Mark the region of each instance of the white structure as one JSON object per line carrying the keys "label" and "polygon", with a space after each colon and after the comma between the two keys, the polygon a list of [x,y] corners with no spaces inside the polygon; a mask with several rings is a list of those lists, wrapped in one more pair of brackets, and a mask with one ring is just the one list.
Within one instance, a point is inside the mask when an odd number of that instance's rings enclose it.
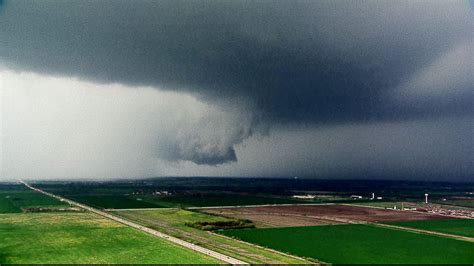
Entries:
{"label": "white structure", "polygon": [[317,196],[308,194],[306,195],[295,195],[291,196],[294,198],[301,199],[313,199]]}
{"label": "white structure", "polygon": [[371,201],[372,200],[376,199],[375,198],[375,193],[372,193]]}
{"label": "white structure", "polygon": [[423,194],[425,195],[425,204],[428,204],[428,194],[427,193]]}

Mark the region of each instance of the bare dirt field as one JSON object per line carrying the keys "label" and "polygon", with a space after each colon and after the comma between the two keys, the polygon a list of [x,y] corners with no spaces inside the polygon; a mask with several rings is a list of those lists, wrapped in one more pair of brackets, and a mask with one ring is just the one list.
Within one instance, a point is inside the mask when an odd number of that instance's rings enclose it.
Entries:
{"label": "bare dirt field", "polygon": [[357,206],[339,205],[292,205],[290,206],[273,206],[251,207],[229,208],[223,208],[201,209],[200,211],[207,213],[228,217],[252,220],[257,227],[271,227],[302,226],[347,223],[370,222],[406,221],[423,220],[433,220],[450,219],[447,217],[419,212],[405,211],[399,211]]}

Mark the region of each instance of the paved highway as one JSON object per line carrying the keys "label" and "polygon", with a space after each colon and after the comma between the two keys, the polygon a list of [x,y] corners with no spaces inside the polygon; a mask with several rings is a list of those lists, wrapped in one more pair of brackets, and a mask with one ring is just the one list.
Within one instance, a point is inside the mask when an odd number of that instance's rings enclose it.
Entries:
{"label": "paved highway", "polygon": [[83,204],[58,196],[33,187],[21,180],[19,180],[20,183],[33,190],[71,205],[76,206],[112,220],[139,230],[160,238],[165,239],[179,245],[193,250],[207,255],[227,263],[234,265],[248,265],[248,263],[239,260],[223,254],[207,249],[185,241],[165,234],[155,230],[145,227],[141,225],[105,212],[99,210]]}

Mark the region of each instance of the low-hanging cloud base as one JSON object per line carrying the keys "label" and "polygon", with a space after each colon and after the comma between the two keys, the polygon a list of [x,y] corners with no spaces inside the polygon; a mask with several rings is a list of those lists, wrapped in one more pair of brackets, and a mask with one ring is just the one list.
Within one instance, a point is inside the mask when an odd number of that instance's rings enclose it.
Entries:
{"label": "low-hanging cloud base", "polygon": [[[470,180],[466,174],[473,171],[472,156],[473,144],[467,140],[471,137],[473,121],[472,117],[447,117],[438,119],[320,126],[302,125],[280,126],[272,127],[269,133],[264,130],[251,131],[253,121],[251,113],[228,104],[224,110],[207,104],[187,95],[148,88],[132,88],[117,84],[99,85],[72,79],[40,76],[36,74],[5,71],[0,71],[0,80],[2,84],[2,157],[1,180],[10,180],[18,178],[31,179],[107,179],[161,176],[254,176],[278,177],[299,176],[320,178],[355,177],[383,179]],[[209,161],[202,165],[203,158],[215,158]]]}

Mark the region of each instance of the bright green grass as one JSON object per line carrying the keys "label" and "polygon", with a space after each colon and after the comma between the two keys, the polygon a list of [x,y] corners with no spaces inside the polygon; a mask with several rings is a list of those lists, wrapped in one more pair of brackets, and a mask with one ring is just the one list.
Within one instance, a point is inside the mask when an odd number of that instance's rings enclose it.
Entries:
{"label": "bright green grass", "polygon": [[0,191],[0,213],[17,213],[22,212],[22,208],[39,207],[53,207],[66,206],[66,204],[54,199],[36,192],[27,190],[20,190],[18,191]]}
{"label": "bright green grass", "polygon": [[0,214],[0,263],[218,263],[218,261],[187,249],[182,248],[164,240],[146,234],[89,213],[72,213],[56,214],[37,213],[33,214]]}
{"label": "bright green grass", "polygon": [[[164,220],[171,224],[178,225],[184,225],[185,223],[204,222],[231,221],[232,219],[225,218],[225,217],[210,215],[202,213],[185,210],[179,209],[162,209],[164,210],[142,211],[132,211],[127,213],[135,214],[146,215],[151,218],[156,219]],[[123,212],[118,211],[114,213],[120,214]]]}
{"label": "bright green grass", "polygon": [[375,227],[367,225],[336,225],[332,226],[297,227],[287,228],[244,229],[240,230],[227,230],[223,232],[224,235],[236,237],[249,242],[305,257],[316,258],[329,263],[357,263],[382,264],[393,263],[444,264],[461,263],[470,264],[474,263],[474,243],[435,236],[419,234],[408,232]]}
{"label": "bright green grass", "polygon": [[391,222],[386,222],[389,224],[406,227],[419,229],[450,234],[470,237],[474,237],[474,219],[453,219],[451,220],[429,220],[413,221]]}

